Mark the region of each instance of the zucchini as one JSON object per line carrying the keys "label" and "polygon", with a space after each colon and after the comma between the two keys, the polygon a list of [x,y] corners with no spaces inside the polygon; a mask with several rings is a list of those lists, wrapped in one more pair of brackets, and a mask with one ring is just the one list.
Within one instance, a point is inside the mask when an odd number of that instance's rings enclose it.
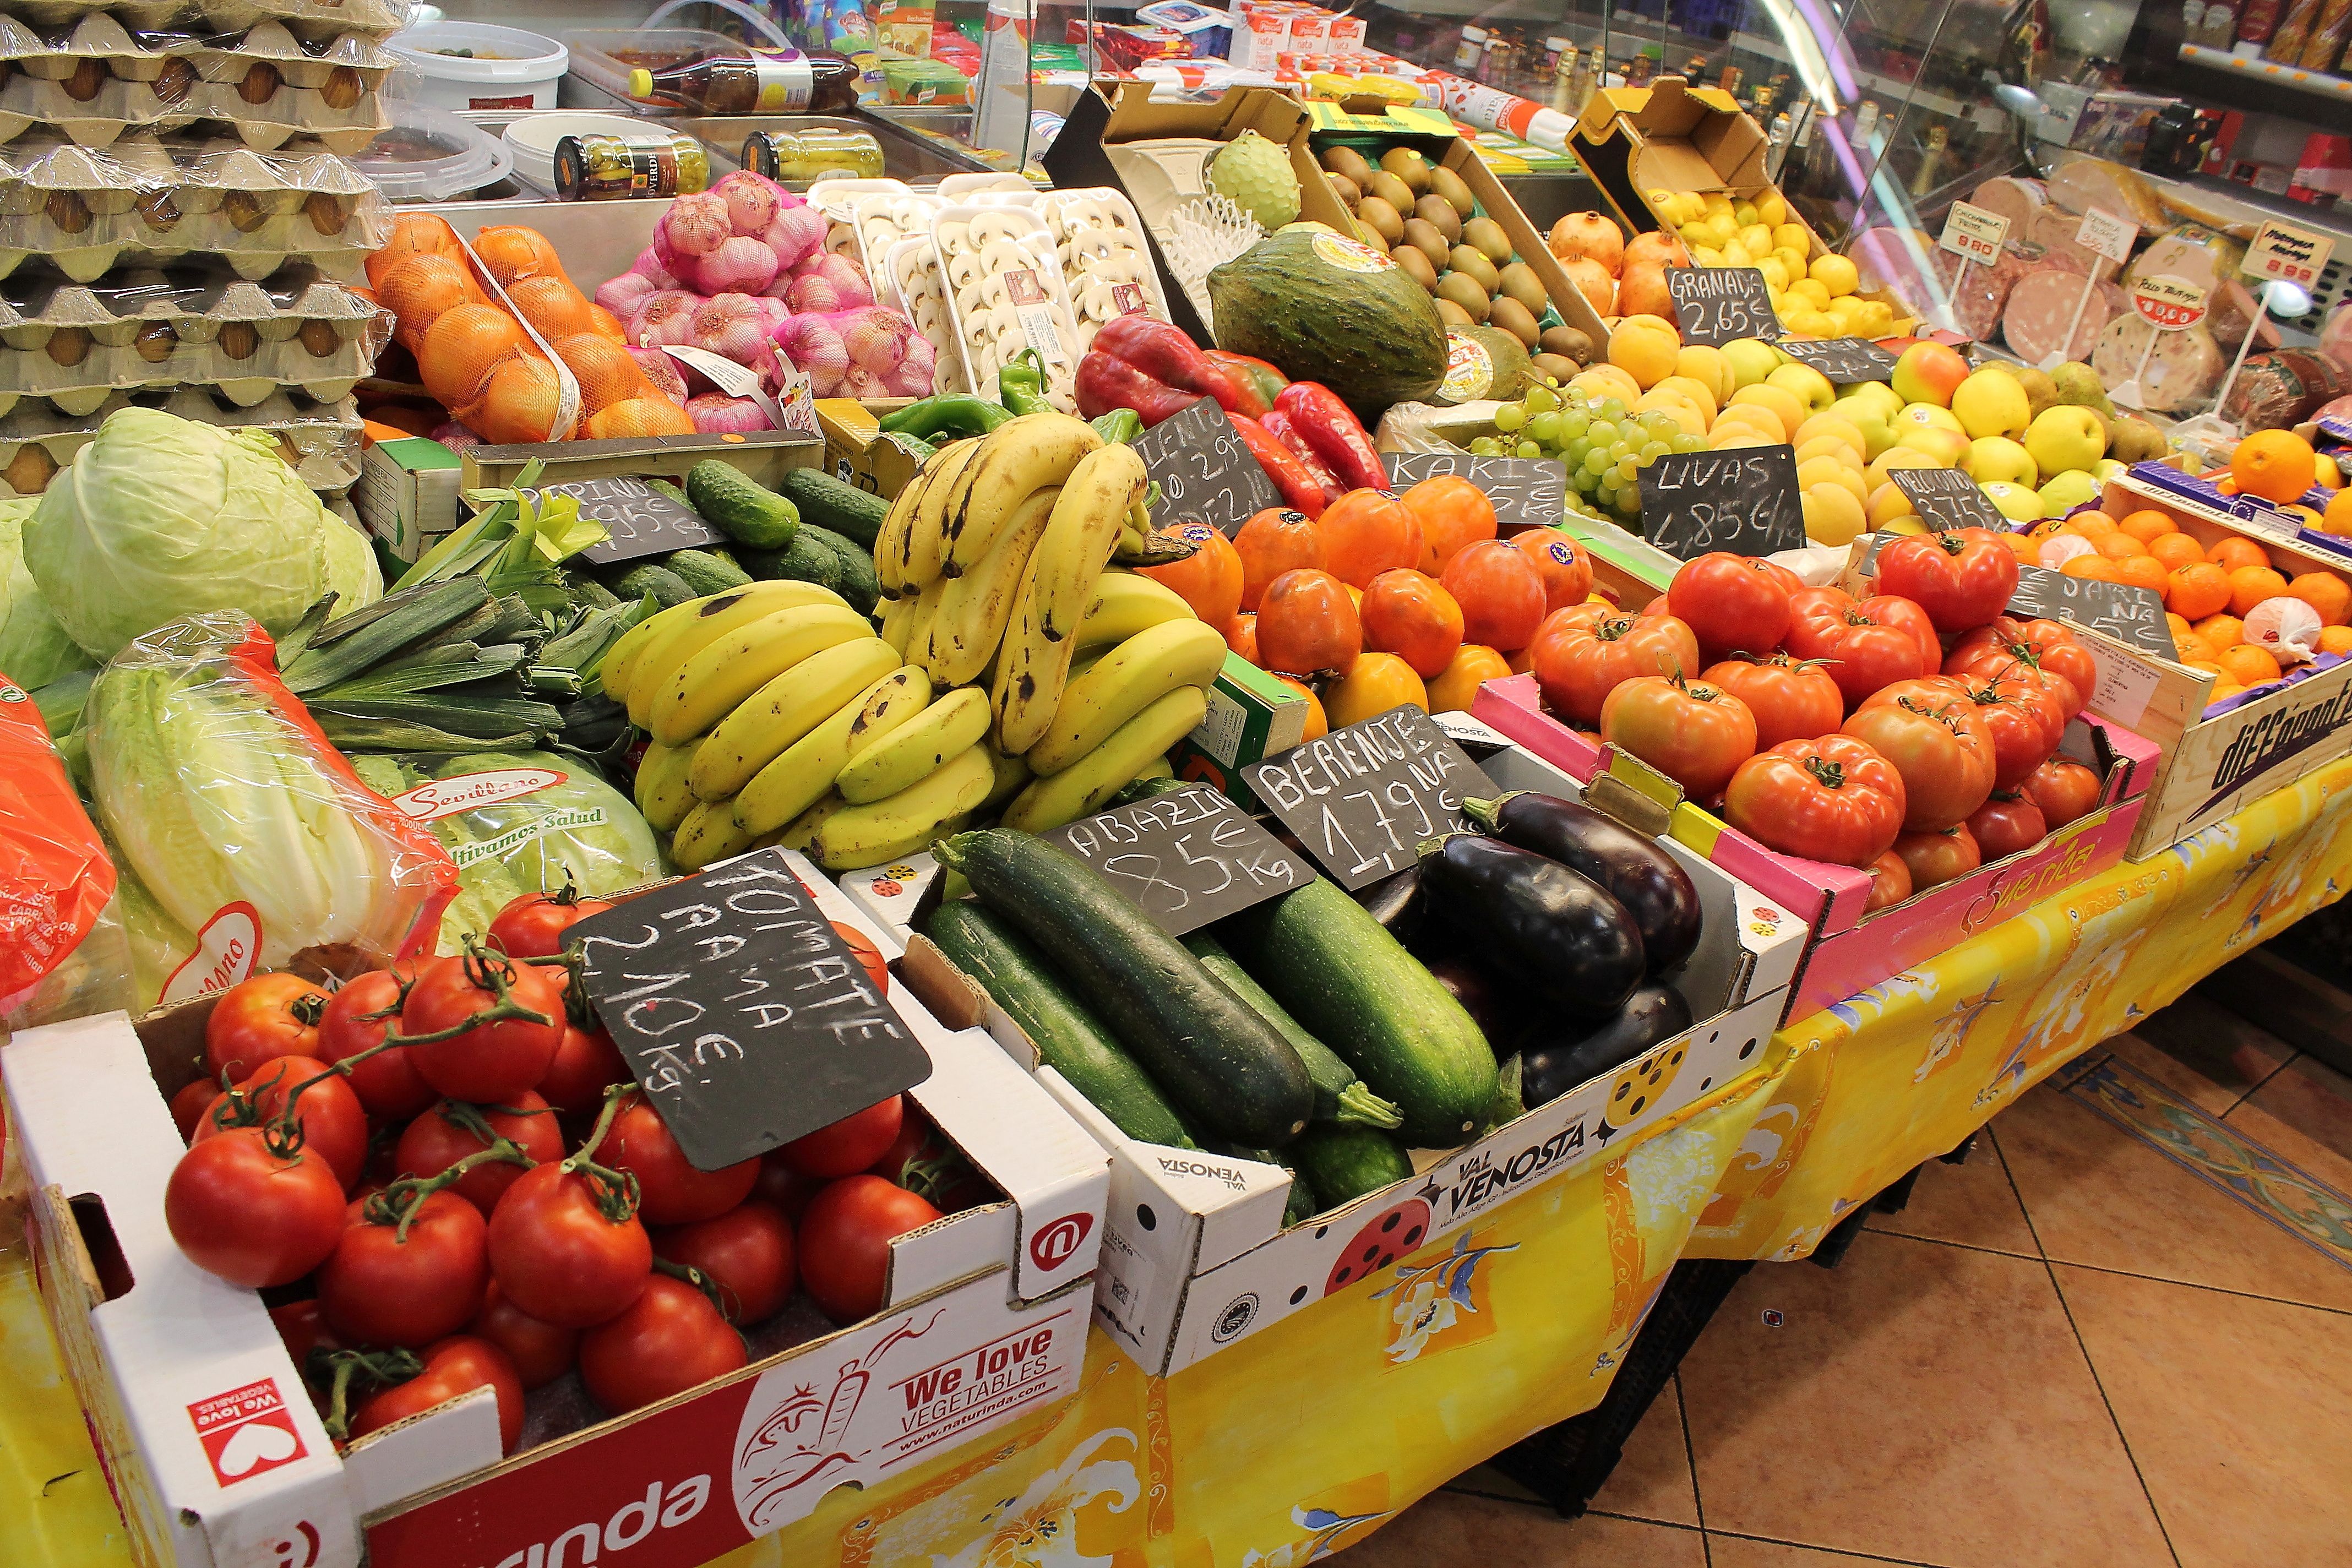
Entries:
{"label": "zucchini", "polygon": [[791,468],[779,477],[777,489],[796,505],[803,525],[820,526],[853,541],[870,552],[889,504],[881,498],[846,483],[816,467]]}
{"label": "zucchini", "polygon": [[585,573],[566,568],[562,573],[564,588],[580,605],[588,608],[615,608],[623,602],[601,582]]}
{"label": "zucchini", "polygon": [[1113,1034],[1172,1101],[1188,1123],[1218,1137],[1252,1147],[1280,1147],[1303,1130],[1314,1112],[1315,1086],[1297,1053],[1284,1036],[1096,871],[1050,842],[1018,831],[996,829],[959,834],[937,843],[933,852],[942,866],[964,875],[982,901],[1026,935],[1069,982],[1074,994]]}
{"label": "zucchini", "polygon": [[1398,1132],[1412,1147],[1453,1148],[1463,1142],[1486,1117],[1496,1094],[1497,1063],[1475,1022],[1445,989],[1370,914],[1334,883],[1322,879],[1227,918],[1220,926],[1228,948],[1298,1021],[1345,1058],[1373,1090],[1397,1106],[1404,1117]]}
{"label": "zucchini", "polygon": [[1368,1127],[1317,1125],[1303,1134],[1287,1150],[1294,1170],[1313,1190],[1318,1213],[1325,1212],[1413,1175],[1412,1165],[1404,1147],[1391,1134]]}
{"label": "zucchini", "polygon": [[673,608],[697,597],[695,591],[680,577],[657,563],[648,561],[633,563],[613,579],[611,586],[617,596],[625,599],[642,598],[650,593],[661,609]]}
{"label": "zucchini", "polygon": [[1286,1230],[1312,1217],[1318,1211],[1314,1194],[1306,1178],[1286,1153],[1265,1149],[1218,1144],[1212,1152],[1236,1158],[1278,1166],[1290,1174],[1291,1180],[1280,1227]]}
{"label": "zucchini", "polygon": [[720,550],[688,549],[675,551],[663,561],[663,565],[688,584],[698,596],[713,595],[748,585],[753,579],[732,557]]}
{"label": "zucchini", "polygon": [[738,542],[756,550],[779,550],[790,544],[800,523],[798,510],[792,501],[766,488],[729,464],[716,459],[702,459],[688,469],[684,487],[689,504],[703,519]]}
{"label": "zucchini", "polygon": [[1052,1067],[1130,1139],[1183,1148],[1195,1146],[1180,1119],[1144,1071],[1120,1052],[1108,1032],[1078,1005],[1027,941],[978,903],[968,900],[941,904],[926,923],[925,933],[960,970],[980,985],[1026,1033],[1045,1064]]}
{"label": "zucchini", "polygon": [[1349,1123],[1391,1131],[1402,1123],[1402,1115],[1395,1106],[1375,1095],[1338,1055],[1306,1029],[1212,937],[1199,931],[1183,938],[1184,945],[1214,974],[1277,1028],[1298,1053],[1315,1086],[1315,1121]]}
{"label": "zucchini", "polygon": [[880,599],[878,575],[869,552],[855,541],[815,524],[803,523],[799,532],[800,539],[812,539],[834,551],[838,565],[838,581],[833,585],[849,605],[862,614],[871,614]]}

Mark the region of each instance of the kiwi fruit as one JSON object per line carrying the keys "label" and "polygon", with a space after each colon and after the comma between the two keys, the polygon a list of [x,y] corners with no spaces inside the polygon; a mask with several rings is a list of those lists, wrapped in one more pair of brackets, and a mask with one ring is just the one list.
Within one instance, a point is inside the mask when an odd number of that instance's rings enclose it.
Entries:
{"label": "kiwi fruit", "polygon": [[1586,333],[1578,328],[1563,324],[1544,329],[1538,341],[1543,352],[1580,364],[1589,363],[1593,353],[1593,345]]}
{"label": "kiwi fruit", "polygon": [[1466,183],[1453,171],[1441,167],[1433,167],[1430,172],[1429,193],[1444,200],[1454,208],[1460,218],[1466,219],[1474,215],[1475,207],[1475,199]]}
{"label": "kiwi fruit", "polygon": [[1380,170],[1373,174],[1366,188],[1369,194],[1380,196],[1397,208],[1400,214],[1412,210],[1416,198],[1409,186],[1399,177]]}
{"label": "kiwi fruit", "polygon": [[1457,269],[1448,273],[1439,282],[1436,294],[1440,300],[1451,301],[1470,315],[1473,323],[1486,321],[1491,310],[1490,296],[1474,277]]}
{"label": "kiwi fruit", "polygon": [[1321,160],[1327,172],[1348,179],[1360,189],[1368,186],[1373,171],[1372,166],[1354,149],[1344,146],[1335,146],[1326,151]]}
{"label": "kiwi fruit", "polygon": [[1370,226],[1359,220],[1356,225],[1355,237],[1367,247],[1381,255],[1388,255],[1391,248],[1391,242]]}
{"label": "kiwi fruit", "polygon": [[1384,197],[1375,194],[1362,197],[1354,212],[1357,220],[1381,236],[1386,245],[1392,246],[1400,242],[1404,237],[1404,221],[1398,208]]}
{"label": "kiwi fruit", "polygon": [[1542,284],[1533,268],[1524,262],[1515,261],[1502,267],[1499,273],[1499,292],[1517,301],[1532,315],[1539,317],[1548,304],[1548,298]]}
{"label": "kiwi fruit", "polygon": [[1489,324],[1517,338],[1527,347],[1533,349],[1538,342],[1539,331],[1537,317],[1520,301],[1507,295],[1495,298],[1490,310]]}
{"label": "kiwi fruit", "polygon": [[1512,244],[1500,225],[1489,217],[1472,217],[1463,224],[1462,243],[1475,247],[1496,266],[1511,260],[1515,253]]}
{"label": "kiwi fruit", "polygon": [[1404,148],[1394,148],[1384,153],[1381,160],[1381,170],[1400,179],[1417,195],[1430,189],[1432,167],[1419,152]]}
{"label": "kiwi fruit", "polygon": [[1353,211],[1361,197],[1362,192],[1357,183],[1344,175],[1330,173],[1326,177],[1344,208]]}
{"label": "kiwi fruit", "polygon": [[1476,282],[1482,291],[1491,297],[1496,292],[1499,283],[1499,274],[1492,262],[1480,251],[1466,244],[1458,244],[1452,248],[1448,258],[1450,268],[1465,273]]}
{"label": "kiwi fruit", "polygon": [[1439,274],[1427,251],[1412,243],[1406,243],[1394,247],[1391,253],[1391,258],[1425,290],[1435,291]]}
{"label": "kiwi fruit", "polygon": [[[1434,300],[1435,308],[1442,321],[1449,328],[1466,328],[1478,324],[1476,319],[1454,300],[1440,294]],[[38,450],[28,447],[26,450]]]}
{"label": "kiwi fruit", "polygon": [[1449,256],[1453,245],[1436,226],[1416,216],[1404,219],[1405,242],[1413,246],[1432,258]]}
{"label": "kiwi fruit", "polygon": [[1413,210],[1414,216],[1430,225],[1444,236],[1449,248],[1460,240],[1461,218],[1450,204],[1435,195],[1424,195],[1417,199]]}
{"label": "kiwi fruit", "polygon": [[1582,367],[1575,361],[1552,353],[1538,353],[1531,357],[1531,366],[1538,374],[1564,384],[1574,377]]}

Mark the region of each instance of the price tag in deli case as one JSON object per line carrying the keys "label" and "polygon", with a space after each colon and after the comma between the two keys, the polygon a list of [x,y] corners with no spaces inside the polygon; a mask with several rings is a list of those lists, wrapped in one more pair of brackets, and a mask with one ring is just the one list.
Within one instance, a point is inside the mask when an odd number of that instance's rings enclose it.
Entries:
{"label": "price tag in deli case", "polygon": [[2181,331],[2202,321],[2207,313],[2205,291],[2179,279],[2164,274],[2139,279],[2132,287],[2132,304],[2141,317],[2159,331]]}
{"label": "price tag in deli case", "polygon": [[1215,398],[1204,397],[1143,433],[1131,444],[1151,479],[1160,484],[1160,503],[1154,510],[1154,523],[1196,521],[1210,523],[1230,538],[1257,511],[1283,505],[1280,491],[1244,446]]}
{"label": "price tag in deli case", "polygon": [[1460,812],[1465,798],[1486,797],[1494,786],[1474,761],[1421,708],[1406,705],[1338,730],[1243,770],[1244,780],[1332,877],[1350,892],[1417,864],[1422,840],[1471,826]]}
{"label": "price tag in deli case", "polygon": [[1972,262],[1988,267],[1998,262],[2010,226],[2008,219],[1987,209],[1964,202],[1954,202],[1938,242],[1940,247]]}
{"label": "price tag in deli case", "polygon": [[929,1058],[795,875],[781,848],[757,852],[630,900],[571,928],[582,952],[581,980],[591,1004],[690,1163],[714,1172],[813,1131],[929,1079]]}
{"label": "price tag in deli case", "polygon": [[1751,338],[1769,342],[1781,338],[1784,330],[1772,309],[1766,280],[1759,268],[1734,267],[1668,267],[1664,270],[1683,343],[1715,347],[1736,340]]}
{"label": "price tag in deli case", "polygon": [[2248,277],[2288,281],[2309,290],[2315,285],[2331,255],[2334,242],[2330,237],[2304,231],[2273,220],[2265,222],[2248,248],[2241,271]]}
{"label": "price tag in deli case", "polygon": [[2074,236],[2075,242],[2097,254],[2118,263],[2127,260],[2138,238],[2138,227],[2132,221],[2102,209],[2091,208],[2084,216]]}
{"label": "price tag in deli case", "polygon": [[1793,447],[1782,446],[1661,455],[1638,475],[1644,535],[1650,542],[1685,561],[1718,550],[1755,557],[1803,547],[1806,542]]}
{"label": "price tag in deli case", "polygon": [[1204,784],[1137,801],[1050,830],[1044,835],[1097,869],[1171,935],[1180,936],[1316,879],[1314,870],[1219,791]]}

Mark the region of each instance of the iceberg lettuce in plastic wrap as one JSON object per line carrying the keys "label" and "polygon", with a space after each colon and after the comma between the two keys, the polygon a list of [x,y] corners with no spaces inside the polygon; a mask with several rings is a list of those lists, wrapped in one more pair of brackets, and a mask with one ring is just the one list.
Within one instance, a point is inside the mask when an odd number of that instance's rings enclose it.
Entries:
{"label": "iceberg lettuce in plastic wrap", "polygon": [[23,560],[23,532],[38,498],[0,500],[0,670],[25,689],[39,689],[72,671],[91,668],[92,662],[72,640],[49,608]]}

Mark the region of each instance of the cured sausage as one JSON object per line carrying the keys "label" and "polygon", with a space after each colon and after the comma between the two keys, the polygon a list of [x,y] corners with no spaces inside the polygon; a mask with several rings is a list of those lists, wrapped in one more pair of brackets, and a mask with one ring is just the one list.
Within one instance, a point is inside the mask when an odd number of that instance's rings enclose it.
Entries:
{"label": "cured sausage", "polygon": [[[2094,283],[2085,275],[2046,265],[2025,273],[2011,287],[2000,317],[2002,338],[2010,349],[2029,364],[2038,363],[2053,353],[2063,360],[2086,360],[2092,353],[2103,327],[2127,304],[2120,289],[2104,280]],[[2087,306],[2083,303],[2086,289],[2093,293]],[[2071,339],[2068,334],[2069,323],[2075,323]]]}

